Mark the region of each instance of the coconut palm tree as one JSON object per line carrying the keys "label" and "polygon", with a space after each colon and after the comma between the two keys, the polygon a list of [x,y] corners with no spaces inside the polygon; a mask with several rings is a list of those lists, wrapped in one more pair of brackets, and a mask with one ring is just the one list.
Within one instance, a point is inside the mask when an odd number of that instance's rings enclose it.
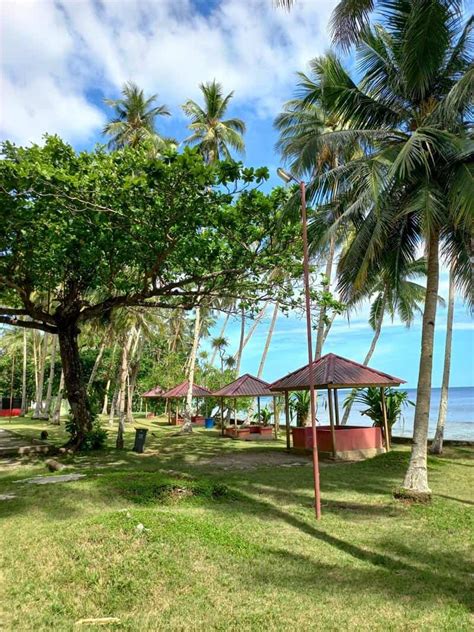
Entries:
{"label": "coconut palm tree", "polygon": [[444,431],[446,420],[448,403],[451,357],[454,313],[455,289],[453,276],[450,271],[449,278],[448,305],[445,346],[445,353],[441,392],[436,432],[430,447],[430,454],[442,454],[443,448]]}
{"label": "coconut palm tree", "polygon": [[146,97],[143,90],[131,81],[124,84],[122,91],[122,97],[118,99],[105,99],[104,102],[114,109],[114,117],[104,127],[103,134],[110,137],[109,148],[118,149],[127,146],[135,147],[146,142],[152,147],[161,147],[166,145],[166,140],[157,133],[155,126],[157,117],[170,115],[169,111],[165,105],[156,105],[157,94]]}
{"label": "coconut palm tree", "polygon": [[[387,258],[387,265],[378,272],[373,271],[366,285],[358,296],[354,298],[348,308],[354,308],[365,299],[371,299],[369,324],[374,332],[369,349],[363,361],[364,366],[368,365],[372,357],[381,333],[384,317],[388,314],[393,321],[396,315],[407,328],[412,324],[417,314],[422,314],[426,291],[426,287],[414,281],[414,279],[426,277],[426,261],[422,259],[411,261],[404,261],[399,252],[393,252],[392,256]],[[344,413],[341,424],[346,424],[350,414],[355,390],[353,390],[346,400]],[[443,304],[444,300],[438,297],[439,302]]]}
{"label": "coconut palm tree", "polygon": [[223,119],[234,94],[233,90],[224,97],[222,85],[214,81],[199,85],[204,98],[203,108],[193,100],[188,100],[182,106],[183,112],[192,120],[188,127],[192,133],[189,137],[185,139],[185,143],[197,146],[208,164],[221,159],[231,159],[231,149],[243,154],[245,147],[242,135],[246,132],[246,125],[241,119],[235,118]]}
{"label": "coconut palm tree", "polygon": [[413,252],[424,242],[427,253],[427,285],[423,316],[422,337],[412,453],[403,486],[409,495],[430,495],[426,466],[434,333],[438,292],[440,253],[451,266],[455,283],[471,303],[474,299],[470,261],[474,196],[472,132],[468,125],[474,79],[471,51],[473,18],[462,24],[456,3],[432,0],[408,3],[403,0],[390,0],[390,10],[385,13],[383,23],[363,30],[357,45],[357,58],[362,79],[356,83],[334,54],[318,60],[319,92],[313,96],[323,102],[325,111],[337,116],[345,129],[326,134],[326,141],[337,146],[356,139],[366,148],[366,156],[322,175],[319,182],[320,195],[332,197],[334,179],[342,180],[353,201],[342,214],[353,219],[359,228],[345,256],[339,286],[346,295],[357,293],[367,282],[372,264],[382,261],[386,249],[393,249],[395,239],[404,251]]}

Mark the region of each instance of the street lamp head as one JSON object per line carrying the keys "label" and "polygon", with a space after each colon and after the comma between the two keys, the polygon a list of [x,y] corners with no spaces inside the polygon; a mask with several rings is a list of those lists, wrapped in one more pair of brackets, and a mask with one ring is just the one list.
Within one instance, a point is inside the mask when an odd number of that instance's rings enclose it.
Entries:
{"label": "street lamp head", "polygon": [[279,167],[278,169],[277,167],[277,174],[284,182],[288,184],[289,183],[293,180],[293,181],[297,182],[296,178],[292,175],[283,169],[283,168]]}

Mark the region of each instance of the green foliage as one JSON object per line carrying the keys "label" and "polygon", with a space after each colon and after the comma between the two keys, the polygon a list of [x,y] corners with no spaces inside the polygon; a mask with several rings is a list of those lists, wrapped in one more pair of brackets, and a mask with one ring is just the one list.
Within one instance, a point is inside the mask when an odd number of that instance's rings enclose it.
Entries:
{"label": "green foliage", "polygon": [[[181,154],[170,154],[164,161],[152,160],[144,149],[126,148],[118,152],[106,153],[103,149],[76,154],[72,148],[56,137],[47,137],[44,146],[17,147],[8,142],[3,145],[3,159],[0,165],[0,240],[4,254],[0,263],[0,295],[3,301],[54,327],[58,319],[66,315],[82,321],[107,315],[115,307],[153,304],[167,308],[193,306],[197,297],[239,295],[250,302],[266,291],[278,294],[278,286],[265,281],[265,273],[282,260],[291,271],[298,248],[297,226],[279,225],[278,197],[249,189],[250,184],[267,178],[266,170],[246,170],[240,163],[219,163],[211,167],[205,165],[196,151],[187,149]],[[51,292],[50,311],[35,303],[33,292]]]}
{"label": "green foliage", "polygon": [[[103,449],[106,443],[108,434],[106,430],[102,428],[99,420],[95,417],[91,429],[86,432],[80,447],[81,451],[99,450]],[[76,438],[78,430],[77,424],[73,417],[69,417],[65,423],[65,429],[69,434],[72,441]]]}
{"label": "green foliage", "polygon": [[258,422],[257,423],[261,424],[265,427],[268,426],[274,414],[271,410],[267,407],[260,409],[260,415],[258,412],[254,415],[254,419]]}
{"label": "green foliage", "polygon": [[[383,423],[382,401],[380,388],[376,387],[371,387],[364,389],[356,389],[344,401],[343,406],[346,407],[356,402],[364,405],[368,407],[360,413],[369,417],[373,422],[374,426],[383,427]],[[391,388],[384,388],[387,416],[387,421],[390,429],[401,418],[404,408],[409,405],[415,406],[413,402],[409,400],[407,392]]]}
{"label": "green foliage", "polygon": [[310,396],[309,391],[296,391],[291,394],[289,399],[290,407],[291,411],[296,415],[296,422],[298,427],[302,427],[307,425],[310,412]]}

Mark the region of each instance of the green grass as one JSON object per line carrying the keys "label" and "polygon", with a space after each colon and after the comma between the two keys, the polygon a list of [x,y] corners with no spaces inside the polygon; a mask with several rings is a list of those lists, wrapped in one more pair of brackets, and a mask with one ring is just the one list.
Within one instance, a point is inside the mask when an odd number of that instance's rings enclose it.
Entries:
{"label": "green grass", "polygon": [[[133,443],[133,428],[126,433],[126,451],[113,450],[60,459],[74,472],[86,473],[86,478],[74,482],[42,486],[13,483],[17,480],[48,473],[41,460],[1,468],[0,493],[17,493],[16,499],[0,502],[3,627],[7,630],[97,630],[97,625],[73,626],[81,618],[115,616],[121,621],[106,627],[119,630],[340,630],[472,630],[470,614],[473,578],[471,565],[474,450],[467,448],[448,448],[443,458],[430,459],[430,482],[434,493],[432,505],[407,505],[394,500],[391,492],[402,480],[409,452],[405,445],[392,452],[357,464],[322,465],[323,521],[316,523],[312,509],[312,465],[267,464],[270,457],[286,456],[283,440],[266,445],[219,439],[218,434],[199,430],[189,437],[173,437],[173,430],[155,421],[150,426],[146,455],[128,452]],[[63,430],[28,420],[18,420],[9,427],[34,437],[45,427],[53,441],[63,441]],[[147,529],[137,532],[139,522]]]}

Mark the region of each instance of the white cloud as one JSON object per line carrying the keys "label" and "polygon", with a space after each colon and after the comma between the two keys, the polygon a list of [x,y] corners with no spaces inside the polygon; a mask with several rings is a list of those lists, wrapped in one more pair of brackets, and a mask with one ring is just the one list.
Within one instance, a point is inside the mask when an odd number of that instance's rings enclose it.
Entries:
{"label": "white cloud", "polygon": [[235,104],[253,109],[259,116],[273,116],[292,92],[295,71],[303,69],[310,58],[322,53],[328,45],[327,22],[336,0],[298,2],[290,13],[275,9],[271,0],[221,0],[205,16],[197,11],[191,0],[105,0],[101,3],[91,0],[57,3],[50,0],[3,0],[2,39],[2,134],[23,142],[38,138],[45,131],[57,131],[68,139],[81,141],[97,132],[103,121],[103,113],[86,99],[86,89],[98,88],[108,95],[116,94],[124,81],[132,79],[149,92],[158,92],[162,101],[171,106],[176,114],[185,98],[198,96],[198,83],[215,78],[223,83],[226,90],[235,90]]}

